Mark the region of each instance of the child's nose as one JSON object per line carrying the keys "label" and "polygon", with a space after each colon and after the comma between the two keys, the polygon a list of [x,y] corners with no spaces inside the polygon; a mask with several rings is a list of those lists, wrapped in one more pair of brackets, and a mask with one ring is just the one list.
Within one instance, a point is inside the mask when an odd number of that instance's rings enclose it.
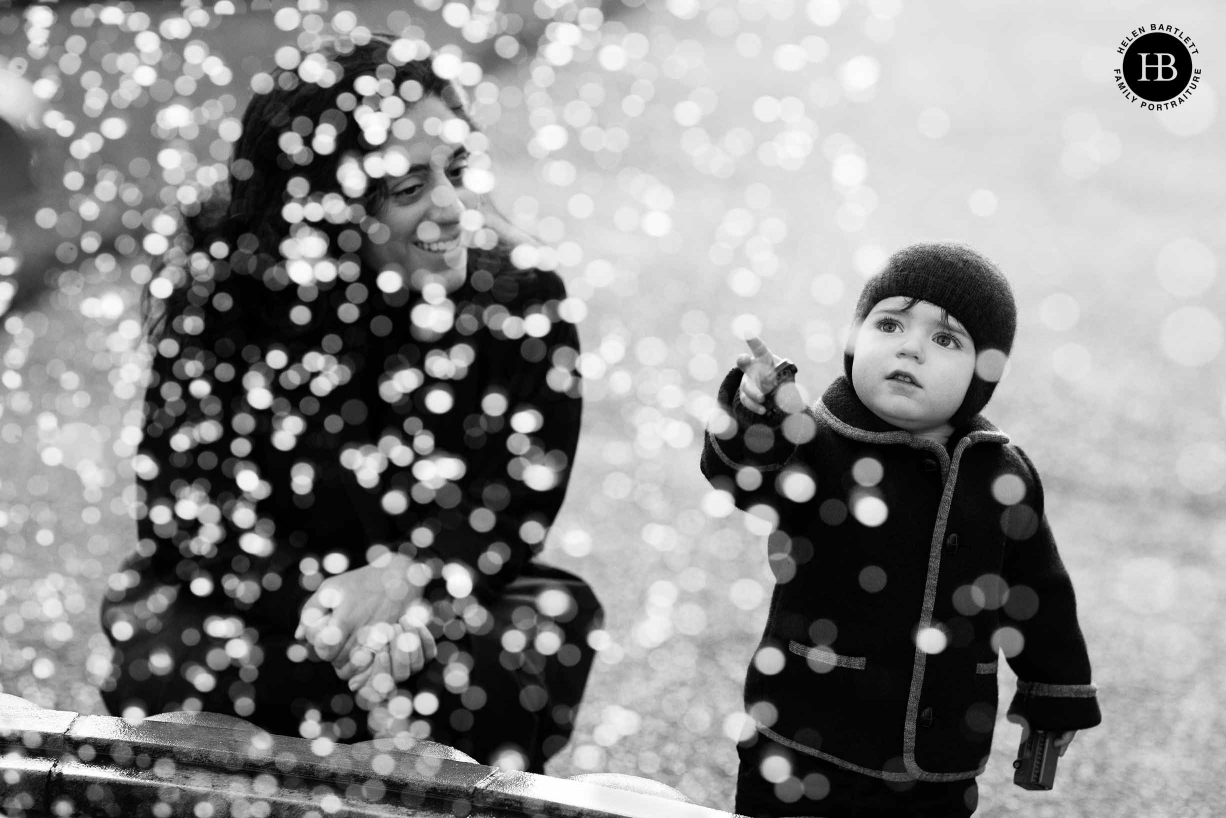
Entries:
{"label": "child's nose", "polygon": [[924,354],[923,345],[918,338],[911,336],[907,336],[903,340],[899,348],[899,355],[905,355],[914,358],[922,363]]}

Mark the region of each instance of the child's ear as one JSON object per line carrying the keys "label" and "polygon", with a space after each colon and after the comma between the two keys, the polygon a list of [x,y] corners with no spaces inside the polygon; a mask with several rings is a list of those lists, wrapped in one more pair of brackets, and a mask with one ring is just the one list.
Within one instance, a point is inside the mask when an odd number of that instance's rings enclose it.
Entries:
{"label": "child's ear", "polygon": [[844,352],[850,356],[854,356],[854,349],[858,334],[863,323],[863,319],[859,321],[853,321],[844,327],[843,332],[843,344]]}

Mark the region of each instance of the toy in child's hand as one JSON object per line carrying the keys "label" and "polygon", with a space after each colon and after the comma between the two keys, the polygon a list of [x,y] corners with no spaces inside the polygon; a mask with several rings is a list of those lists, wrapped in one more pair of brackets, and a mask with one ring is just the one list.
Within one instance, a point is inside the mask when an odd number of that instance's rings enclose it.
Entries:
{"label": "toy in child's hand", "polygon": [[1052,790],[1060,749],[1054,744],[1060,733],[1038,730],[1025,730],[1020,744],[1017,759],[1012,763],[1015,769],[1014,784],[1029,790]]}

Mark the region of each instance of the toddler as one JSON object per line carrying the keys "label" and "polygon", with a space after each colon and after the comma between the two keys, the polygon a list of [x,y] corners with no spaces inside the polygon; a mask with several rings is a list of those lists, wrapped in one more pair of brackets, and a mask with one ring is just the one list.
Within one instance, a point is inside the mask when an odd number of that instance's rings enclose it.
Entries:
{"label": "toddler", "polygon": [[813,406],[803,406],[795,385],[779,374],[794,369],[755,338],[720,387],[720,412],[706,434],[701,466],[713,486],[729,491],[740,508],[767,517],[776,525],[767,542],[776,582],[764,635],[748,670],[744,699],[757,731],[741,743],[736,812],[748,816],[970,816],[977,805],[976,777],[985,770],[996,718],[998,657],[1002,654],[1019,679],[1009,716],[1031,729],[1057,732],[1061,755],[1077,730],[1096,726],[1101,719],[1071,583],[1048,525],[1040,476],[1026,454],[980,414],[995,389],[1014,339],[1016,311],[1010,285],[993,263],[963,245],[927,242],[902,249],[863,287],[844,357],[845,371]]}

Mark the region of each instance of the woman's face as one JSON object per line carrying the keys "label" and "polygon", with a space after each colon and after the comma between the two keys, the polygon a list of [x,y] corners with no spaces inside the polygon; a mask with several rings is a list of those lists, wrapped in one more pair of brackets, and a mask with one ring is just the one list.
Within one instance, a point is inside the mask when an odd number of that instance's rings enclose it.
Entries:
{"label": "woman's face", "polygon": [[465,210],[477,208],[477,195],[463,186],[462,177],[468,160],[462,137],[468,133],[468,127],[456,127],[455,121],[461,119],[437,97],[429,96],[414,104],[403,116],[414,124],[411,136],[403,140],[390,133],[381,151],[386,155],[399,154],[407,160],[407,171],[386,177],[388,195],[378,210],[372,214],[389,229],[388,239],[380,245],[368,238],[363,244],[363,259],[378,271],[392,270],[401,274],[412,289],[420,291],[427,283],[438,282],[449,292],[464,281],[468,251],[463,241],[460,219]]}

